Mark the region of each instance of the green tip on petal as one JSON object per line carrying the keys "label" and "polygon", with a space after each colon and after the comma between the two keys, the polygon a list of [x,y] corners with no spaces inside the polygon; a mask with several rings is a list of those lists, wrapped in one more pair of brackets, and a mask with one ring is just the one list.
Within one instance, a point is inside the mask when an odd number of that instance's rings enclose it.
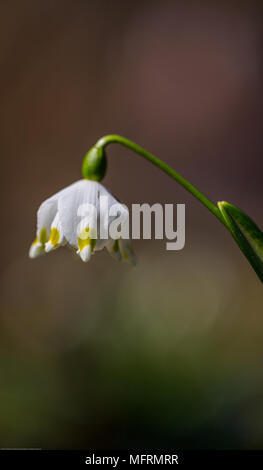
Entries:
{"label": "green tip on petal", "polygon": [[107,165],[107,160],[104,148],[103,147],[99,147],[93,146],[87,153],[84,158],[82,166],[82,174],[85,179],[97,181],[101,181],[104,177],[106,173]]}
{"label": "green tip on petal", "polygon": [[257,274],[263,284],[263,234],[251,218],[238,208],[230,203],[224,202],[218,202],[219,209],[233,237]]}

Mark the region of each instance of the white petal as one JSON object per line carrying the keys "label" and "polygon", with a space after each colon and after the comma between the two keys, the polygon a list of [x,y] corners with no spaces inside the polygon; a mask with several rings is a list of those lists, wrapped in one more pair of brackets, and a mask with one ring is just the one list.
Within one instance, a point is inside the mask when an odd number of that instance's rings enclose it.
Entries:
{"label": "white petal", "polygon": [[110,224],[115,217],[109,215],[110,210],[113,205],[118,204],[122,210],[125,207],[101,184],[99,184],[99,196],[101,201],[100,204],[100,226],[104,226],[103,227],[105,234],[106,232],[109,238],[109,232],[108,234]]}
{"label": "white petal", "polygon": [[91,245],[86,245],[82,250],[78,250],[77,253],[80,257],[81,257],[82,261],[87,262],[90,260],[92,253]]}
{"label": "white petal", "polygon": [[74,184],[66,188],[61,190],[54,195],[43,202],[40,206],[37,213],[37,234],[36,238],[29,251],[29,256],[32,258],[44,253],[45,251],[45,245],[50,235],[50,230],[52,222],[54,219],[57,212],[58,203],[58,199],[62,194],[67,192],[69,188],[70,188],[76,184],[75,182]]}
{"label": "white petal", "polygon": [[[102,184],[99,184],[99,191],[100,195],[99,204],[100,209],[99,220],[99,238],[95,248],[95,250],[101,249],[106,245],[110,253],[113,245],[112,238],[110,232],[110,227],[112,227],[112,222],[117,221],[117,228],[121,220],[123,227],[124,220],[128,220],[129,216],[129,212],[125,205],[121,204]],[[114,209],[115,215],[111,215],[113,207],[111,206],[116,206]],[[113,256],[119,258],[113,251]],[[118,235],[119,228],[118,228],[117,235]],[[113,237],[114,239],[117,237]]]}
{"label": "white petal", "polygon": [[64,244],[64,239],[63,232],[61,224],[59,217],[59,213],[57,212],[55,217],[51,225],[50,236],[48,241],[45,245],[45,251],[48,252],[57,248],[63,244]]}
{"label": "white petal", "polygon": [[50,229],[52,221],[54,218],[57,211],[57,200],[52,198],[48,200],[43,202],[39,208],[37,214],[37,237],[39,241],[40,239],[44,243],[46,242],[48,238],[50,233]]}
{"label": "white petal", "polygon": [[53,244],[49,241],[45,244],[45,252],[47,253],[55,249]]}
{"label": "white petal", "polygon": [[[90,207],[89,204],[93,205],[96,209],[98,206],[98,183],[94,181],[81,180],[70,188],[72,189],[59,198],[58,207],[59,215],[64,235],[69,244],[78,249],[78,240],[79,236],[84,229],[90,227],[90,225],[94,225],[94,221],[93,221],[89,211]],[[87,222],[85,226],[85,221]]]}
{"label": "white petal", "polygon": [[55,217],[58,210],[58,201],[60,197],[64,194],[66,194],[72,190],[73,187],[79,183],[79,181],[59,191],[49,198],[44,201],[40,206],[37,213],[37,237],[40,241],[42,231],[42,239],[44,239],[44,230],[46,233],[46,238],[49,239],[51,225]]}
{"label": "white petal", "polygon": [[36,239],[31,245],[29,252],[29,256],[32,260],[33,259],[45,253],[43,245]]}

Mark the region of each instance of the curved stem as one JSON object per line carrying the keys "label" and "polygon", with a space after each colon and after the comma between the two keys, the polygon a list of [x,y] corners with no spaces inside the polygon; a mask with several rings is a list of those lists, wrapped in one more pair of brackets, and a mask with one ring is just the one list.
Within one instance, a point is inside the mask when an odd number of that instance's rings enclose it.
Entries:
{"label": "curved stem", "polygon": [[108,135],[99,139],[95,146],[96,148],[100,148],[104,149],[108,145],[112,143],[117,143],[126,147],[143,157],[149,161],[171,177],[176,181],[196,198],[206,207],[226,226],[227,225],[218,207],[193,185],[184,178],[168,165],[161,160],[150,153],[138,145],[131,141],[121,136],[117,135]]}

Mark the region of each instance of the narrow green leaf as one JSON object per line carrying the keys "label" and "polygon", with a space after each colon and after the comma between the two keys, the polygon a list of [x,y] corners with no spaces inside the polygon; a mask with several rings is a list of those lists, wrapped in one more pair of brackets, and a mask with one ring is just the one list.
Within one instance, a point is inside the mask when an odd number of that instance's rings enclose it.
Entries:
{"label": "narrow green leaf", "polygon": [[254,222],[242,211],[232,204],[225,202],[218,202],[218,206],[227,225],[232,235],[262,282],[263,284],[263,234]]}

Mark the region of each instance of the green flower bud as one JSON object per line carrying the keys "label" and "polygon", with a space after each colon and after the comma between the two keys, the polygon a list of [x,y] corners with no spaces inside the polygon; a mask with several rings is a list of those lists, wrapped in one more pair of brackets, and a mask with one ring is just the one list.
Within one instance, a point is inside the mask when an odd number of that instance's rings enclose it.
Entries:
{"label": "green flower bud", "polygon": [[105,152],[103,147],[98,147],[94,146],[88,151],[83,160],[82,169],[82,174],[84,178],[90,180],[101,181],[105,175],[107,167],[107,160]]}

